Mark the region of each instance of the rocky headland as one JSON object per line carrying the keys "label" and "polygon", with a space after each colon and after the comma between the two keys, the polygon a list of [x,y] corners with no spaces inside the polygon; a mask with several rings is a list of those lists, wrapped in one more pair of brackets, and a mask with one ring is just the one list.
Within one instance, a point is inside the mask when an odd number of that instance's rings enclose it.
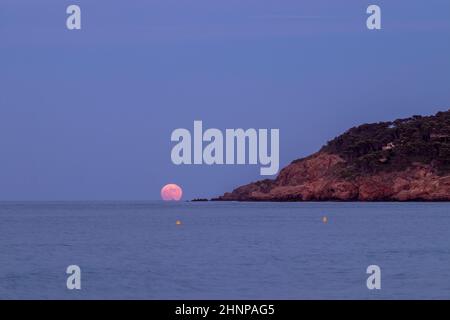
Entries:
{"label": "rocky headland", "polygon": [[220,201],[450,201],[450,111],[440,112],[433,116],[419,116],[387,122],[364,124],[350,129],[343,134],[330,141],[316,153],[304,158],[296,160],[281,170],[276,179],[259,181],[242,186],[213,200]]}

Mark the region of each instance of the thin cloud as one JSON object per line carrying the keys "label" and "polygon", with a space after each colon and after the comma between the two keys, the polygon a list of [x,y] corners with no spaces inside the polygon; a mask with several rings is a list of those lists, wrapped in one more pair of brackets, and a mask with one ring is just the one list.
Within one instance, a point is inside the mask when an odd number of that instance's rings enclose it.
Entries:
{"label": "thin cloud", "polygon": [[309,20],[326,19],[330,19],[334,17],[323,16],[317,15],[258,15],[256,16],[250,16],[249,18],[253,19],[264,20]]}

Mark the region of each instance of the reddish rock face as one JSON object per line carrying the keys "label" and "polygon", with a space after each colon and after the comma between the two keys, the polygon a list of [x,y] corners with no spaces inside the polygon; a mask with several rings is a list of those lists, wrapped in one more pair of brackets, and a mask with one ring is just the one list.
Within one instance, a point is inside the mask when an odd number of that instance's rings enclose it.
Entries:
{"label": "reddish rock face", "polygon": [[440,175],[429,165],[415,164],[401,171],[385,172],[369,175],[361,175],[354,178],[344,178],[341,173],[347,162],[338,155],[325,152],[319,152],[307,158],[295,161],[282,170],[276,180],[264,180],[243,186],[214,200],[229,201],[322,201],[326,200],[361,201],[450,201],[450,175]]}

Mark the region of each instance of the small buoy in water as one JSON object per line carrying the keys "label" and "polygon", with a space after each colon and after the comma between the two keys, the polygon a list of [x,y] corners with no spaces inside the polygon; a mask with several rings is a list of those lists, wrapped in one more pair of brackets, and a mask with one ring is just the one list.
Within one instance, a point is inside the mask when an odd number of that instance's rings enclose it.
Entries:
{"label": "small buoy in water", "polygon": [[176,225],[180,225],[183,223],[179,220],[177,220],[176,223]]}
{"label": "small buoy in water", "polygon": [[323,224],[324,223],[327,223],[328,221],[328,217],[324,216],[322,219]]}

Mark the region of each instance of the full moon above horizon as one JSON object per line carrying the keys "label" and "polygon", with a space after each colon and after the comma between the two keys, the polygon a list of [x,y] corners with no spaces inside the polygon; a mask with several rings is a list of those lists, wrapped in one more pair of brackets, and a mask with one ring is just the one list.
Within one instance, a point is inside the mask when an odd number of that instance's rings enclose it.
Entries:
{"label": "full moon above horizon", "polygon": [[182,197],[183,191],[182,193],[182,188],[176,184],[171,183],[164,186],[161,190],[161,198],[165,201],[179,201]]}

